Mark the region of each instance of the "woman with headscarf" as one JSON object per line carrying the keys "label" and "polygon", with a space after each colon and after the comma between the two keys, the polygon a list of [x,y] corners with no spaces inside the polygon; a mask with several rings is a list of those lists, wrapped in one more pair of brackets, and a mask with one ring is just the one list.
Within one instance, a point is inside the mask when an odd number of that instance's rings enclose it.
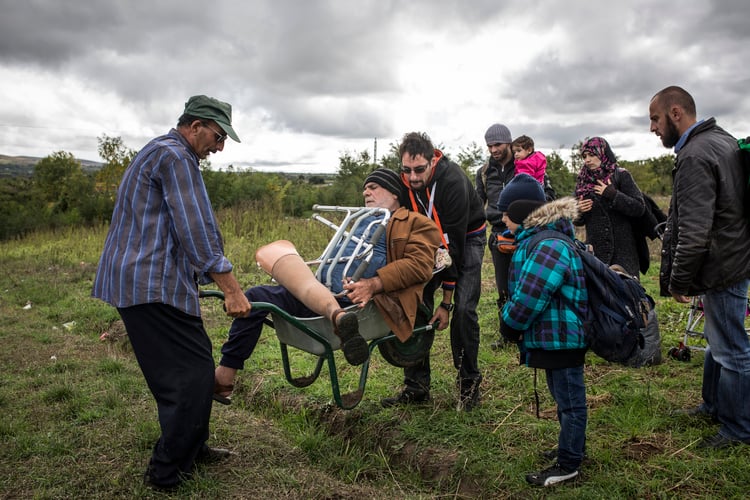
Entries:
{"label": "woman with headscarf", "polygon": [[628,171],[617,166],[615,156],[606,140],[600,137],[594,137],[585,141],[581,148],[583,163],[576,181],[575,194],[581,216],[575,223],[586,226],[586,243],[592,246],[595,255],[608,265],[619,265],[629,274],[639,278],[639,265],[638,244],[633,225],[633,219],[642,216],[645,210],[645,203],[640,190]]}

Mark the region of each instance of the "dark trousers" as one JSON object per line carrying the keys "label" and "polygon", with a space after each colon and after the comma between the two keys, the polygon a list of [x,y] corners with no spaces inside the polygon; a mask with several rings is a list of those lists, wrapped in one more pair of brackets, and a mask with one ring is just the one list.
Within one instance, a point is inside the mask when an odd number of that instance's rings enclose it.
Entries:
{"label": "dark trousers", "polygon": [[147,472],[153,484],[166,486],[178,483],[192,473],[196,457],[204,448],[209,435],[209,424],[214,386],[214,365],[211,342],[204,328],[201,318],[189,315],[171,306],[160,304],[146,304],[117,309],[124,323],[137,360],[150,390],[156,401],[161,434],[154,447]]}
{"label": "dark trousers", "polygon": [[[228,338],[221,348],[222,357],[219,365],[239,370],[244,369],[244,362],[250,357],[256,346],[263,329],[264,320],[270,312],[266,310],[252,308],[248,318],[237,318],[233,320],[228,334]],[[303,318],[318,316],[283,287],[272,285],[258,285],[245,290],[245,295],[250,302],[265,302],[275,305],[292,316]],[[338,303],[344,307],[352,304],[346,298],[340,298]]]}
{"label": "dark trousers", "polygon": [[[481,373],[478,366],[478,355],[480,336],[477,308],[481,290],[481,269],[486,241],[485,234],[480,234],[467,238],[458,278],[453,296],[455,306],[450,323],[450,337],[454,366],[457,370],[457,380],[461,386],[476,385],[481,379]],[[431,380],[430,356],[429,352],[421,363],[404,369],[404,382],[407,388],[429,391]],[[432,311],[434,304],[434,293],[441,282],[437,276],[425,287],[424,302]]]}
{"label": "dark trousers", "polygon": [[497,233],[492,232],[488,245],[492,259],[496,286],[498,291],[498,306],[500,307],[506,302],[508,295],[508,280],[509,270],[512,254],[508,254],[500,252],[497,247]]}
{"label": "dark trousers", "polygon": [[[489,247],[493,263],[496,287],[498,291],[498,297],[497,301],[498,311],[498,333],[502,325],[502,308],[508,298],[508,280],[509,270],[512,254],[503,253],[498,250],[497,245],[497,233],[492,232],[489,243]],[[500,334],[498,338],[502,343],[502,337]]]}

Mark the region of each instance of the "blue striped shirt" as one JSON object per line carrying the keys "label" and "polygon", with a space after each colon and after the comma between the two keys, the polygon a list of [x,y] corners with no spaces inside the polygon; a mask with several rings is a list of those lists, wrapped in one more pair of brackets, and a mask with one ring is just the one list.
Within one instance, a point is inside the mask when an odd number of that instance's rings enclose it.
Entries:
{"label": "blue striped shirt", "polygon": [[198,285],[212,282],[206,273],[223,273],[232,271],[232,265],[224,255],[222,239],[199,168],[199,159],[183,136],[173,128],[168,134],[155,138],[140,151],[125,171],[120,185],[110,226],[96,274],[92,295],[116,307],[126,307],[148,303],[161,303],[170,305],[193,316],[200,316]]}

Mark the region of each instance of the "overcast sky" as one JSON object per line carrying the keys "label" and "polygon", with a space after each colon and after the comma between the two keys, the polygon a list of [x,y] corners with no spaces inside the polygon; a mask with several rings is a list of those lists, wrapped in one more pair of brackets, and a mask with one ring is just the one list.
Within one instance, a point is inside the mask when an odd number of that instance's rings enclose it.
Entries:
{"label": "overcast sky", "polygon": [[240,166],[301,172],[334,172],[343,152],[373,151],[373,139],[378,138],[378,158],[407,131],[424,131],[453,156],[473,141],[484,147],[484,132],[494,121],[506,124],[514,135],[529,134],[541,152],[564,151],[587,136],[601,135],[608,139],[619,157],[631,161],[669,153],[648,130],[648,102],[653,94],[668,85],[681,85],[695,97],[700,117],[716,116],[720,125],[736,136],[750,135],[750,73],[748,63],[750,4],[747,0],[620,1],[544,0],[210,0],[0,0],[0,154],[44,157],[56,151],[68,151],[80,159],[98,160],[97,137],[119,136],[134,150],[174,126],[189,95],[206,94],[233,104],[233,124],[243,143],[228,142],[223,152],[209,158],[215,167]]}

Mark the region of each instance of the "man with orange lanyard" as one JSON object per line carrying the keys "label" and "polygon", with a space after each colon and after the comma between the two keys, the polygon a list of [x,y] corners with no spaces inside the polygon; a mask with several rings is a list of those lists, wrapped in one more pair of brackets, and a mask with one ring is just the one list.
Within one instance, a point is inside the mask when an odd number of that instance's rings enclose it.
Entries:
{"label": "man with orange lanyard", "polygon": [[[457,383],[460,390],[459,408],[469,411],[479,404],[481,376],[478,365],[478,354],[480,335],[477,311],[481,285],[481,270],[486,240],[486,230],[484,209],[471,181],[459,166],[446,158],[441,151],[435,149],[429,137],[423,133],[412,132],[405,135],[398,149],[401,166],[401,176],[406,188],[407,201],[406,206],[431,218],[437,225],[442,235],[443,245],[450,254],[452,265],[436,275],[425,287],[424,302],[432,310],[434,306],[434,293],[438,287],[442,286],[442,301],[434,311],[431,323],[439,320],[439,331],[448,327],[451,311],[450,335],[454,366],[458,370]],[[399,395],[381,400],[384,406],[427,402],[430,398],[430,363],[428,354],[421,363],[405,369],[405,387]]]}

